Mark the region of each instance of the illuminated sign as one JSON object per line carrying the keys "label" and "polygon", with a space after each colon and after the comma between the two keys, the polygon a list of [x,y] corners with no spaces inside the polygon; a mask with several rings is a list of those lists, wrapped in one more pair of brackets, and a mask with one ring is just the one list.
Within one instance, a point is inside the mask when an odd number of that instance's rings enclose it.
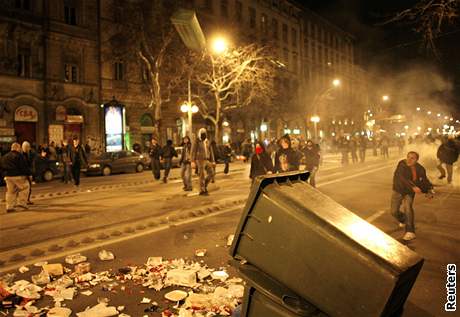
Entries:
{"label": "illuminated sign", "polygon": [[21,106],[16,109],[14,117],[15,121],[26,122],[37,122],[38,120],[38,114],[36,110],[33,107],[29,106]]}
{"label": "illuminated sign", "polygon": [[122,106],[105,106],[104,110],[105,118],[106,149],[107,152],[114,152],[123,150],[124,121],[124,110]]}

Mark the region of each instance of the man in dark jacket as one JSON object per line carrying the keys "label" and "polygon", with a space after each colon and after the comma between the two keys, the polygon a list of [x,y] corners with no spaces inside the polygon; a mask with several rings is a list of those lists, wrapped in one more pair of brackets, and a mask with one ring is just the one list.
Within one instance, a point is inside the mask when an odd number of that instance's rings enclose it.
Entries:
{"label": "man in dark jacket", "polygon": [[87,165],[87,158],[86,153],[84,149],[80,143],[80,141],[78,137],[74,137],[73,140],[73,145],[70,149],[70,158],[72,166],[72,178],[73,176],[75,186],[79,187],[80,183],[80,178],[81,168]]}
{"label": "man in dark jacket", "polygon": [[158,143],[157,139],[152,137],[151,141],[151,145],[149,149],[149,154],[151,161],[151,165],[152,173],[156,181],[160,179],[160,163],[161,151],[161,147]]}
{"label": "man in dark jacket", "polygon": [[316,183],[315,179],[316,173],[319,167],[320,160],[320,156],[319,145],[315,144],[314,144],[312,140],[308,140],[305,146],[302,151],[304,156],[305,162],[305,170],[309,171],[310,172],[309,181],[310,185],[314,187],[316,187]]}
{"label": "man in dark jacket", "polygon": [[163,162],[164,168],[164,172],[163,183],[167,183],[170,170],[172,166],[172,159],[173,157],[177,157],[178,155],[174,147],[173,148],[173,144],[172,140],[167,140],[166,144],[163,148],[161,152],[161,158]]}
{"label": "man in dark jacket", "polygon": [[191,147],[192,149],[190,138],[187,136],[185,136],[182,141],[182,152],[180,160],[181,173],[181,177],[183,181],[184,186],[183,189],[185,191],[192,191],[192,179],[191,156]]}
{"label": "man in dark jacket", "polygon": [[31,177],[32,173],[24,156],[21,152],[21,145],[18,143],[13,143],[11,147],[11,151],[1,158],[1,167],[5,176],[4,178],[6,183],[6,212],[11,212],[15,210],[14,207],[25,210],[29,209],[26,205],[29,191],[29,183],[27,179]]}
{"label": "man in dark jacket", "polygon": [[294,150],[291,145],[291,141],[289,135],[285,135],[280,139],[279,144],[280,142],[280,147],[276,153],[275,157],[274,172],[279,172],[279,173],[291,171],[295,171],[299,169],[300,163],[301,153],[299,156],[299,152]]}
{"label": "man in dark jacket", "polygon": [[[437,151],[437,158],[439,159],[439,163],[437,167],[441,174],[438,179],[442,179],[446,177],[446,171],[447,169],[447,180],[448,184],[452,184],[453,165],[458,159],[459,154],[454,141],[455,140],[449,139],[443,141],[443,142],[439,147]],[[446,170],[442,167],[444,163],[446,167]]]}
{"label": "man in dark jacket", "polygon": [[255,148],[255,152],[251,158],[251,164],[249,177],[254,181],[257,176],[259,176],[273,173],[273,164],[270,156],[267,152],[263,143],[261,142],[257,142]]}
{"label": "man in dark jacket", "polygon": [[229,165],[231,160],[232,154],[232,149],[230,145],[231,144],[227,142],[223,147],[222,152],[222,158],[224,162],[225,166],[224,167],[224,173],[226,176],[229,172]]}
{"label": "man in dark jacket", "polygon": [[[405,227],[405,235],[403,236],[403,240],[408,241],[415,239],[415,227],[413,203],[416,193],[426,193],[428,198],[433,198],[433,187],[431,183],[427,178],[425,169],[422,165],[418,163],[419,155],[417,152],[412,151],[407,153],[407,158],[399,162],[394,173],[393,182],[393,191],[391,201],[391,213],[399,222],[401,227]],[[406,213],[401,212],[400,209],[402,203]]]}
{"label": "man in dark jacket", "polygon": [[[213,167],[215,164],[215,154],[207,137],[206,129],[203,128],[199,130],[198,136],[194,143],[192,147],[192,152],[191,156],[192,164],[192,168],[198,165],[200,188],[200,195],[208,195],[207,187],[212,178],[213,174]],[[207,174],[205,177],[205,173]]]}

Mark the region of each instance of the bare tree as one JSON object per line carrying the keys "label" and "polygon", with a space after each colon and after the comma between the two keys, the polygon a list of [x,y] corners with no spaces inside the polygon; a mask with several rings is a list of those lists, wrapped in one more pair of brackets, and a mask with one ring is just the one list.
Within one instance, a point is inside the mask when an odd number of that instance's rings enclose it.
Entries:
{"label": "bare tree", "polygon": [[460,0],[421,0],[412,7],[399,12],[394,16],[382,24],[385,24],[399,22],[412,26],[413,30],[422,36],[425,47],[438,56],[434,40],[442,34],[443,28],[446,25],[453,24],[458,18],[460,7]]}
{"label": "bare tree", "polygon": [[200,103],[200,111],[203,117],[212,122],[215,127],[215,137],[216,141],[220,140],[220,124],[224,113],[231,110],[244,108],[251,105],[269,103],[273,94],[273,67],[266,49],[252,44],[230,50],[224,54],[218,55],[206,54],[203,60],[204,67],[196,76],[197,82],[205,88],[206,95],[202,96],[196,96]]}
{"label": "bare tree", "polygon": [[170,3],[166,1],[156,0],[139,0],[137,1],[116,1],[121,17],[107,36],[109,44],[105,55],[114,60],[121,59],[142,65],[144,76],[144,82],[149,92],[149,107],[152,108],[156,127],[158,131],[162,117],[162,106],[170,100],[175,88],[181,83],[185,69],[185,50],[170,21],[170,17],[179,2]]}

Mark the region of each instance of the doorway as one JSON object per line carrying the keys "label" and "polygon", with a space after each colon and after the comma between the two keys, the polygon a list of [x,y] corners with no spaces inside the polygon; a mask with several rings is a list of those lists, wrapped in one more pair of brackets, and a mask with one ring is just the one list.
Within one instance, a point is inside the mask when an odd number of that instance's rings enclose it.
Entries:
{"label": "doorway", "polygon": [[22,142],[27,141],[32,145],[36,142],[36,122],[14,122],[14,127],[15,133],[17,140],[18,143],[22,144]]}

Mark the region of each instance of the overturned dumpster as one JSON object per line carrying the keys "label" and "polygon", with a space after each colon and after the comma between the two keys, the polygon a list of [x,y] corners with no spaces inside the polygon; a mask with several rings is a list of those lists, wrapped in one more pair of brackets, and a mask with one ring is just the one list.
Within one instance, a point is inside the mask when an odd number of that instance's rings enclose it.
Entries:
{"label": "overturned dumpster", "polygon": [[242,316],[331,316],[398,316],[423,265],[423,259],[414,252],[306,183],[308,172],[293,172],[262,177],[257,180],[252,189],[236,232],[229,254],[235,259],[233,263],[248,282]]}

